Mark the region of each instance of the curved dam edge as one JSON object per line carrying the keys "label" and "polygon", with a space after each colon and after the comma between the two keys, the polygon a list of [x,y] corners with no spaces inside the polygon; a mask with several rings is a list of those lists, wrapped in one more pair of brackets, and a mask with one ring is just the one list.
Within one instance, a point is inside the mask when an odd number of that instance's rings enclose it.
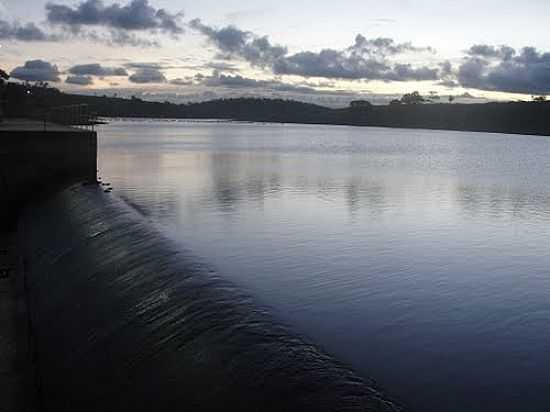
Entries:
{"label": "curved dam edge", "polygon": [[170,411],[177,409],[200,411],[232,410],[257,411],[402,411],[401,407],[394,403],[367,381],[315,346],[279,325],[247,296],[157,231],[123,202],[94,185],[76,185],[27,208],[21,219],[21,230],[28,308],[34,345],[39,411],[103,411],[107,410]]}

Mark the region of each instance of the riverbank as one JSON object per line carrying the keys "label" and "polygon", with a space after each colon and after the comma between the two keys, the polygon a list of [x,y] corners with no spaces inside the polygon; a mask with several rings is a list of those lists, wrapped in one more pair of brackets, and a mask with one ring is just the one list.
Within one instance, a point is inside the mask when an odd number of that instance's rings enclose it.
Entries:
{"label": "riverbank", "polygon": [[[367,126],[401,128],[446,130],[538,135],[550,135],[550,102],[498,102],[469,104],[447,103],[371,105],[367,102],[358,106],[342,108],[332,108],[297,101],[277,99],[243,98],[214,100],[196,103],[177,103],[148,101],[137,98],[102,97],[70,94],[50,88],[39,92],[51,107],[81,104],[87,105],[89,111],[103,117],[125,117],[195,119],[220,119],[246,121],[307,124]],[[13,105],[8,113],[11,117],[36,110],[38,103],[27,96],[23,86],[10,83],[8,100],[18,103]]]}

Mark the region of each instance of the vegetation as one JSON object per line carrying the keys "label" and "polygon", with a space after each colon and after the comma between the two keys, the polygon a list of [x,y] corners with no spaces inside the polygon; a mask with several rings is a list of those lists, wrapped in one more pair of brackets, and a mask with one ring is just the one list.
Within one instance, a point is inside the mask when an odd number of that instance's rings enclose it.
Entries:
{"label": "vegetation", "polygon": [[4,114],[4,101],[5,85],[10,76],[4,71],[5,70],[0,69],[0,122],[4,121],[3,120]]}
{"label": "vegetation", "polygon": [[418,91],[414,91],[414,92],[406,94],[403,95],[401,99],[401,103],[406,104],[418,104],[426,102],[427,101],[423,96],[422,97]]}
{"label": "vegetation", "polygon": [[550,135],[550,102],[538,98],[533,102],[522,102],[471,104],[433,102],[433,95],[426,99],[417,92],[406,94],[402,98],[384,106],[376,106],[365,100],[353,101],[348,108],[333,109],[317,105],[288,100],[243,98],[235,99],[223,99],[191,104],[177,104],[166,102],[149,102],[135,97],[128,99],[117,97],[76,95],[63,93],[45,84],[36,85],[7,83],[8,116],[25,116],[54,107],[76,104],[87,104],[91,111],[103,117],[121,117],[227,119],[243,121],[330,124],[411,128],[443,129],[511,133]]}

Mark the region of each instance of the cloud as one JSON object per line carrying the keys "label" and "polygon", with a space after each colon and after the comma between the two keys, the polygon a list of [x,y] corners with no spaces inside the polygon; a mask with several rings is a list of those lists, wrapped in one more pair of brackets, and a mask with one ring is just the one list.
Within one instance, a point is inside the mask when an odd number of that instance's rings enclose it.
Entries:
{"label": "cloud", "polygon": [[419,52],[426,52],[435,53],[434,49],[430,47],[419,47],[413,46],[411,42],[400,43],[396,43],[393,39],[389,38],[380,37],[372,39],[368,39],[359,33],[355,39],[355,43],[349,49],[350,52],[361,55],[380,56],[382,57],[396,55],[408,52],[416,53]]}
{"label": "cloud", "polygon": [[67,71],[71,74],[81,76],[96,76],[100,77],[117,76],[127,76],[128,72],[124,68],[106,67],[101,66],[100,64],[95,63],[93,64],[89,64],[77,65],[72,67]]}
{"label": "cloud", "polygon": [[267,36],[259,37],[250,32],[243,31],[233,26],[228,26],[221,29],[216,29],[202,23],[200,19],[196,19],[189,22],[190,27],[206,36],[219,50],[222,58],[240,57],[254,65],[261,66],[271,65],[275,60],[286,55],[288,51],[286,47],[271,44]]}
{"label": "cloud", "polygon": [[497,58],[505,60],[511,59],[516,53],[515,49],[505,45],[497,47],[489,45],[479,44],[471,47],[467,52],[468,55],[477,57],[488,58]]}
{"label": "cloud", "polygon": [[161,71],[155,68],[140,68],[133,74],[129,77],[129,81],[133,83],[141,84],[156,83],[166,83],[167,79]]}
{"label": "cloud", "polygon": [[162,64],[154,62],[130,62],[132,63],[128,63],[124,64],[125,67],[131,69],[155,69],[159,70],[165,68]]}
{"label": "cloud", "polygon": [[187,79],[177,78],[169,81],[170,84],[178,86],[190,86],[194,84],[193,80],[191,79]]}
{"label": "cloud", "polygon": [[301,52],[294,55],[277,60],[273,66],[274,74],[296,75],[307,77],[318,77],[353,80],[381,80],[386,81],[437,80],[439,69],[425,66],[416,68],[409,64],[394,64],[382,59],[330,49],[325,49],[319,52]]}
{"label": "cloud", "polygon": [[48,23],[66,26],[78,31],[83,26],[101,26],[118,30],[149,31],[159,31],[175,35],[183,33],[183,27],[180,21],[183,13],[172,14],[164,9],[156,9],[150,5],[147,0],[133,0],[125,5],[116,3],[106,6],[102,0],[86,0],[73,7],[61,4],[50,3],[46,5]]}
{"label": "cloud", "polygon": [[226,75],[215,71],[211,76],[203,77],[201,79],[203,85],[211,87],[222,87],[236,89],[244,89],[248,88],[287,92],[291,91],[305,93],[317,92],[313,88],[301,86],[297,86],[283,82],[279,80],[260,80],[244,77],[240,75]]}
{"label": "cloud", "polygon": [[360,94],[352,91],[334,90],[322,90],[302,84],[296,84],[285,82],[279,79],[272,79],[266,80],[249,78],[238,75],[226,75],[215,70],[209,77],[198,73],[195,77],[195,85],[203,86],[217,90],[219,94],[224,90],[234,96],[253,95],[259,96],[266,95],[276,96],[283,95],[289,96],[292,98],[303,98],[305,96],[317,96],[345,98],[357,98]]}
{"label": "cloud", "polygon": [[91,76],[79,75],[75,75],[73,76],[68,76],[65,81],[65,83],[85,86],[93,84],[93,80]]}
{"label": "cloud", "polygon": [[447,88],[456,88],[460,86],[460,85],[457,81],[453,80],[443,80],[439,82],[436,84]]}
{"label": "cloud", "polygon": [[[206,87],[220,90],[232,90],[232,93],[243,93],[245,90],[258,92],[260,94],[267,92],[307,94],[322,94],[329,95],[334,94],[339,96],[352,95],[358,95],[354,92],[325,90],[320,90],[307,84],[294,84],[285,82],[279,79],[269,79],[269,80],[249,78],[237,74],[231,75],[225,74],[215,69],[211,75],[205,75],[199,72],[194,76],[170,80],[169,84],[180,86],[189,86]],[[328,88],[334,86],[331,84],[315,84],[315,86]]]}
{"label": "cloud", "polygon": [[132,70],[145,69],[167,70],[172,69],[190,69],[203,68],[206,66],[198,65],[190,66],[186,64],[181,64],[170,59],[165,59],[165,61],[157,62],[146,62],[148,61],[140,62],[139,61],[126,63],[123,66],[128,69]]}
{"label": "cloud", "polygon": [[409,43],[397,43],[393,40],[388,38],[380,38],[368,39],[361,35],[357,35],[353,45],[343,50],[325,49],[318,52],[305,51],[290,55],[286,47],[272,44],[267,36],[260,37],[250,32],[244,31],[232,26],[219,29],[203,24],[199,19],[190,22],[190,27],[206,36],[218,49],[222,57],[229,58],[240,58],[255,66],[269,68],[273,73],[283,75],[296,75],[304,77],[319,77],[339,79],[364,80],[400,81],[417,80],[437,80],[439,76],[439,68],[432,68],[425,66],[415,67],[407,63],[391,63],[388,58],[407,53],[429,52],[433,53],[433,49],[429,47],[416,47]]}
{"label": "cloud", "polygon": [[223,62],[210,62],[204,67],[209,68],[215,70],[231,72],[237,72],[240,70],[234,65],[229,63]]}
{"label": "cloud", "polygon": [[457,79],[461,86],[480,90],[530,94],[550,94],[550,53],[540,52],[532,47],[525,47],[519,51],[507,46],[495,47],[483,45],[478,45],[471,49],[459,68],[457,75]]}
{"label": "cloud", "polygon": [[23,66],[16,67],[10,74],[11,77],[21,80],[28,81],[36,81],[59,82],[60,78],[59,77],[60,73],[57,67],[48,62],[41,60],[31,60],[26,62]]}
{"label": "cloud", "polygon": [[121,30],[109,29],[98,32],[93,30],[82,30],[75,28],[58,33],[50,33],[45,31],[34,23],[28,23],[23,25],[17,22],[11,23],[0,19],[0,40],[12,40],[26,42],[42,42],[49,41],[56,42],[71,39],[90,41],[101,43],[112,47],[119,46],[146,47],[160,47],[159,42],[154,39],[138,37],[135,33]]}
{"label": "cloud", "polygon": [[112,29],[106,33],[100,33],[93,31],[88,31],[84,32],[80,31],[72,34],[85,39],[94,41],[105,44],[112,47],[123,46],[156,48],[160,47],[160,43],[154,39],[139,37],[133,33],[125,31]]}
{"label": "cloud", "polygon": [[33,23],[29,23],[22,25],[16,22],[11,23],[4,20],[0,20],[0,40],[14,40],[26,42],[30,42],[35,41],[35,42],[56,40],[56,38],[48,34]]}

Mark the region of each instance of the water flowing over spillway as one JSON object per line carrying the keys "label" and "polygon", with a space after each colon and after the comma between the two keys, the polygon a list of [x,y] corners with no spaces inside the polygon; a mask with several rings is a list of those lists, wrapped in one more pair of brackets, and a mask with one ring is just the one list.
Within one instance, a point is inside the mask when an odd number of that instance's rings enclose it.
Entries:
{"label": "water flowing over spillway", "polygon": [[161,410],[247,410],[278,411],[288,410],[395,411],[399,409],[366,381],[310,343],[273,322],[269,314],[254,304],[249,297],[211,271],[192,255],[164,238],[132,210],[94,185],[73,187],[30,208],[23,219],[25,265],[32,333],[35,345],[40,404],[47,411]]}
{"label": "water flowing over spillway", "polygon": [[353,367],[361,377],[373,376],[382,387],[416,412],[484,412],[492,410],[515,412],[528,406],[529,412],[546,412],[549,404],[547,343],[550,339],[550,256],[547,245],[550,234],[550,141],[548,137],[418,130],[292,125],[114,120],[99,131],[98,167],[104,180],[113,184],[113,193],[134,206],[164,234],[198,256],[222,276],[271,309],[270,313]]}

